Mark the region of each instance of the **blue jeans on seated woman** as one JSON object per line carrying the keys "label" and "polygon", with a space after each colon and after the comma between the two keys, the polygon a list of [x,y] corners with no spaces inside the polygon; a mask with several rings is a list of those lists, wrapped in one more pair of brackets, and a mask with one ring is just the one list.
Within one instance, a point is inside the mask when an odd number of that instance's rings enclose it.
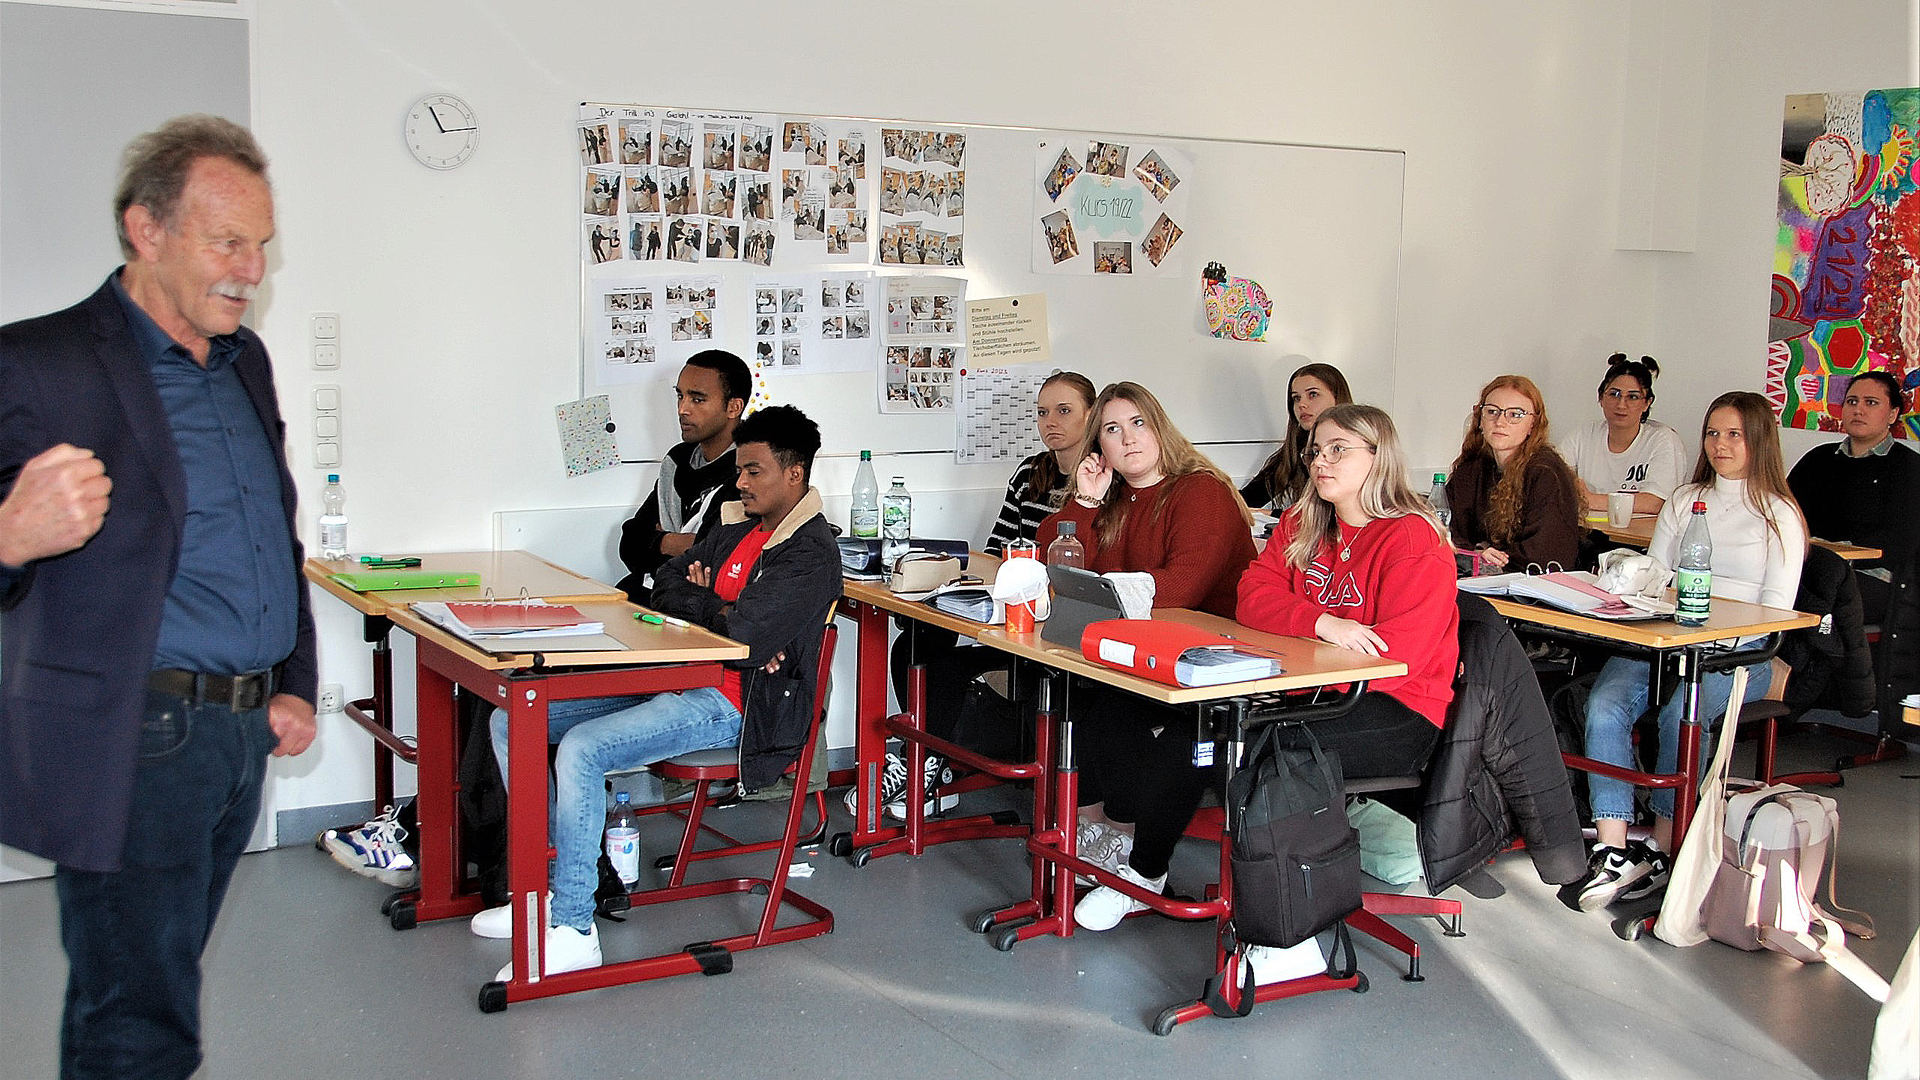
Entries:
{"label": "blue jeans on seated woman", "polygon": [[[594,892],[598,882],[597,863],[606,817],[605,775],[612,772],[630,771],[693,751],[738,745],[742,724],[741,712],[717,689],[708,687],[654,695],[553,701],[549,704],[548,742],[558,745],[549,807],[550,836],[555,852],[551,881],[551,924],[587,931],[595,910]],[[494,752],[504,779],[507,775],[508,724],[505,710],[495,709],[491,722]]]}
{"label": "blue jeans on seated woman", "polygon": [[[1627,768],[1637,768],[1631,738],[1633,726],[1649,705],[1649,662],[1613,656],[1605,663],[1588,697],[1585,737],[1586,757]],[[1734,672],[1710,672],[1702,678],[1698,716],[1702,724],[1701,755],[1703,763],[1712,751],[1712,733],[1728,703]],[[1588,779],[1591,806],[1596,819],[1633,820],[1633,787],[1627,782],[1590,773]],[[1685,686],[1678,687],[1658,714],[1658,748],[1655,772],[1672,774],[1678,767],[1679,732],[1684,704]],[[1750,702],[1766,695],[1771,679],[1770,661],[1750,665],[1744,700]],[[1653,789],[1650,802],[1656,815],[1671,819],[1674,811],[1674,788]]]}

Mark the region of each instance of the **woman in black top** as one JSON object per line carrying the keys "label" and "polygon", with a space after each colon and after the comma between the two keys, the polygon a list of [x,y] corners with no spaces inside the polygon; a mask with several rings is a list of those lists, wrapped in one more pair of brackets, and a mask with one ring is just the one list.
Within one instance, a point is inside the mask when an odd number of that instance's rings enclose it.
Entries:
{"label": "woman in black top", "polygon": [[1311,363],[1295,369],[1288,381],[1288,419],[1285,434],[1274,452],[1239,492],[1249,508],[1260,508],[1272,504],[1276,511],[1285,509],[1300,495],[1307,483],[1307,471],[1302,455],[1315,421],[1321,412],[1334,405],[1352,404],[1352,396],[1347,381],[1337,368],[1323,363]]}

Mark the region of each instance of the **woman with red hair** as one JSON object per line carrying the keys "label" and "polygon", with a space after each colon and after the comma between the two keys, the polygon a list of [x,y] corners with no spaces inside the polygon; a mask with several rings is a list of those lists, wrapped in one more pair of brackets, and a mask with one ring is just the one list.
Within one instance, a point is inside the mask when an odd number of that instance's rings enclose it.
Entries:
{"label": "woman with red hair", "polygon": [[1445,488],[1452,511],[1451,532],[1456,547],[1477,551],[1483,563],[1497,570],[1522,570],[1532,565],[1568,570],[1576,569],[1581,530],[1578,492],[1572,470],[1551,444],[1544,401],[1537,386],[1523,375],[1500,375],[1484,386],[1469,419],[1464,443]]}

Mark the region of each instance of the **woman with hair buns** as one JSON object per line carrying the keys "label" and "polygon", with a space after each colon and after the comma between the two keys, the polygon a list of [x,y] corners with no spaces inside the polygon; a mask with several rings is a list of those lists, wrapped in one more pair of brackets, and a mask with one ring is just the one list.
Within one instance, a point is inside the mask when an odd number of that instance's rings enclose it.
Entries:
{"label": "woman with hair buns", "polygon": [[1660,365],[1649,355],[1630,361],[1624,353],[1613,353],[1597,393],[1603,419],[1580,428],[1560,448],[1578,478],[1585,510],[1606,512],[1610,493],[1633,492],[1635,513],[1657,514],[1664,502],[1684,480],[1688,453],[1680,434],[1671,427],[1649,418],[1654,396],[1653,383]]}
{"label": "woman with hair buns", "polygon": [[1465,440],[1445,487],[1452,513],[1451,532],[1456,547],[1477,551],[1482,563],[1498,571],[1520,571],[1531,565],[1575,570],[1582,531],[1576,477],[1550,443],[1544,400],[1537,386],[1524,375],[1497,376],[1483,388],[1469,418]]}
{"label": "woman with hair buns", "polygon": [[1352,396],[1347,381],[1337,367],[1322,363],[1311,363],[1296,369],[1288,380],[1288,418],[1284,436],[1276,450],[1239,492],[1249,507],[1274,506],[1276,510],[1285,510],[1308,486],[1308,469],[1302,457],[1318,414],[1332,406],[1352,403]]}

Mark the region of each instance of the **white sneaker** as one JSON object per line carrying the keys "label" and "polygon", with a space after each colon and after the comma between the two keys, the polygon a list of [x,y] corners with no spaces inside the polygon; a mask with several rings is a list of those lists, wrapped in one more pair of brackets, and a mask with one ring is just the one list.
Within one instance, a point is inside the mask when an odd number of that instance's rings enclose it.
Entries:
{"label": "white sneaker", "polygon": [[[1105,931],[1117,926],[1127,915],[1148,909],[1148,905],[1132,898],[1111,887],[1102,886],[1089,892],[1075,905],[1074,916],[1077,926],[1090,931]],[[1141,877],[1128,862],[1123,861],[1114,867],[1113,874],[1156,894],[1163,893],[1167,879],[1166,873],[1150,880]]]}
{"label": "white sneaker", "polygon": [[381,815],[359,826],[326,830],[319,835],[319,846],[341,865],[354,872],[392,886],[406,888],[418,883],[418,873],[412,858],[406,852],[402,843],[408,831],[398,823],[398,808],[389,804]]}
{"label": "white sneaker", "polygon": [[[585,933],[566,926],[550,926],[547,930],[544,954],[543,975],[552,975],[599,966],[603,962],[596,926],[591,924]],[[510,960],[495,976],[496,981],[507,982],[513,978],[513,964]]]}
{"label": "white sneaker", "polygon": [[[512,937],[512,903],[505,904],[485,909],[473,916],[470,922],[470,930],[476,936],[488,939],[508,939]],[[550,915],[551,893],[543,895],[542,909],[543,923],[547,922]]]}
{"label": "white sneaker", "polygon": [[1255,985],[1262,986],[1323,974],[1327,968],[1327,960],[1316,939],[1309,938],[1287,948],[1259,945],[1247,945],[1242,962],[1252,967]]}
{"label": "white sneaker", "polygon": [[[1080,858],[1110,872],[1127,860],[1133,847],[1133,835],[1097,822],[1082,820],[1076,832],[1076,852]],[[1093,884],[1091,876],[1076,874],[1075,879],[1078,884]]]}

